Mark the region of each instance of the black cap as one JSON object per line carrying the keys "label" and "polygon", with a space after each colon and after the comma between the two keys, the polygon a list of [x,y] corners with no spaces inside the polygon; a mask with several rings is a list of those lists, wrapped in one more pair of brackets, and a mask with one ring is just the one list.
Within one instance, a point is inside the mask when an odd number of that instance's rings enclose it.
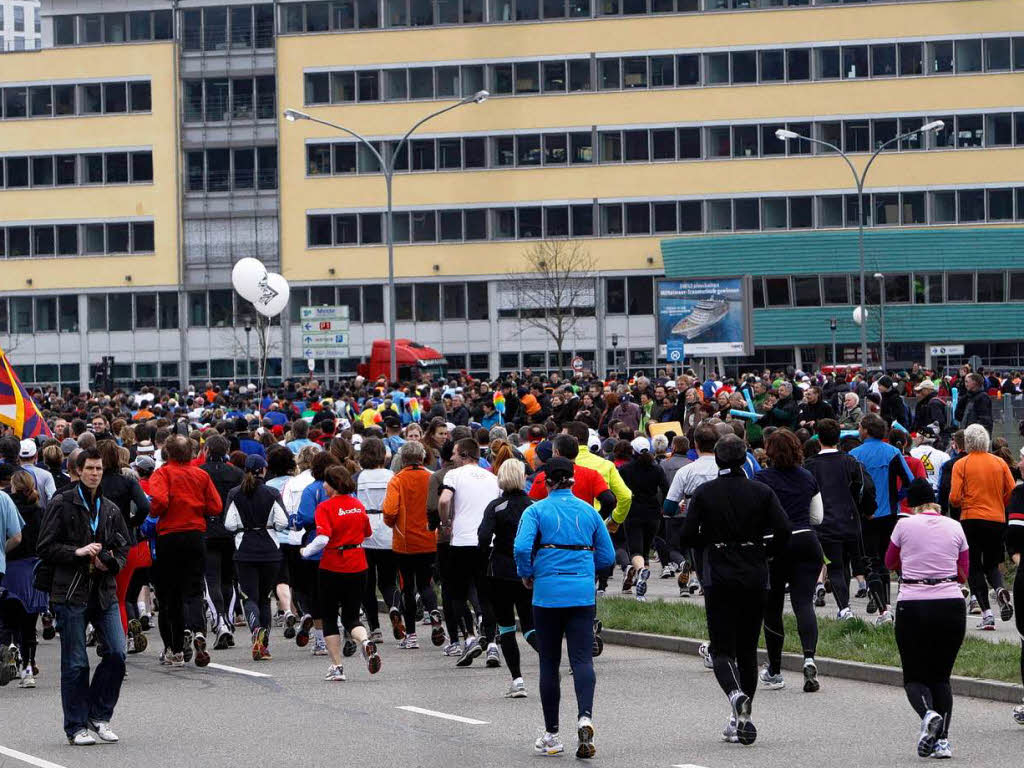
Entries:
{"label": "black cap", "polygon": [[913,508],[936,501],[933,487],[926,478],[916,478],[909,484],[906,498],[908,506]]}
{"label": "black cap", "polygon": [[884,375],[878,379],[877,383],[879,386],[883,386],[887,388],[892,388],[893,384],[892,378],[887,375]]}
{"label": "black cap", "polygon": [[561,483],[574,477],[574,464],[570,460],[560,457],[553,457],[546,462],[545,466],[546,482],[551,485]]}

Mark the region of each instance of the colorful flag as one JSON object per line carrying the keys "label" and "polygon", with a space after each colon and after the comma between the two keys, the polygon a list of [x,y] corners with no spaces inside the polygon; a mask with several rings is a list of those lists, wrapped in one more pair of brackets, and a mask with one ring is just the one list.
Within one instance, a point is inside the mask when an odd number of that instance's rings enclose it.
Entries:
{"label": "colorful flag", "polygon": [[5,353],[0,348],[0,424],[13,428],[15,434],[19,439],[34,438],[40,435],[53,436],[33,401],[18,378],[9,362]]}

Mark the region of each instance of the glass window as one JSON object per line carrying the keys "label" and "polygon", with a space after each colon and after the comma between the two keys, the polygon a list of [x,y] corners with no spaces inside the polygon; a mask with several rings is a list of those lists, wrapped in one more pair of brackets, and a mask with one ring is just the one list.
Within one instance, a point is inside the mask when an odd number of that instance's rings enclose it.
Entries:
{"label": "glass window", "polygon": [[959,212],[959,221],[964,222],[970,222],[985,221],[985,216],[984,205],[985,197],[984,190],[978,189],[962,190],[957,192]]}
{"label": "glass window", "polygon": [[708,216],[709,220],[708,225],[709,231],[728,231],[733,228],[732,219],[732,209],[731,200],[712,200],[708,202]]}
{"label": "glass window", "polygon": [[818,276],[812,276],[810,277],[793,277],[793,287],[795,302],[796,306],[819,306],[821,303],[821,297]]}
{"label": "glass window", "polygon": [[56,227],[57,233],[57,254],[61,256],[73,256],[78,255],[78,225],[59,225]]}
{"label": "glass window", "polygon": [[1003,71],[1011,69],[1011,47],[1009,38],[997,38],[984,40],[985,62],[985,69],[988,71]]}
{"label": "glass window", "polygon": [[493,212],[492,239],[512,239],[515,235],[515,210],[511,208],[505,209],[495,209]]}
{"label": "glass window", "polygon": [[210,290],[209,298],[210,327],[229,327],[233,326],[232,304],[233,291],[229,290]]}
{"label": "glass window", "polygon": [[75,45],[75,28],[77,17],[72,15],[53,16],[54,32],[54,42],[55,46],[68,46]]}
{"label": "glass window", "polygon": [[783,277],[765,277],[766,295],[766,303],[768,307],[777,306],[791,306],[789,278]]}
{"label": "glass window", "polygon": [[340,214],[334,216],[334,225],[335,229],[334,238],[335,245],[353,245],[358,243],[357,216],[354,214]]}
{"label": "glass window", "polygon": [[[78,299],[77,295],[64,295],[58,297],[59,329],[62,332],[77,332],[79,328]],[[2,325],[0,325],[0,330],[2,330]]]}
{"label": "glass window", "polygon": [[624,88],[646,88],[648,84],[647,77],[647,61],[646,57],[631,57],[622,59],[622,79]]}
{"label": "glass window", "polygon": [[594,232],[594,210],[592,205],[574,205],[570,207],[572,223],[572,235],[575,237],[588,236],[592,236]]}
{"label": "glass window", "polygon": [[816,57],[817,79],[835,79],[840,77],[842,70],[841,66],[840,49],[835,47],[816,48],[817,59]]}
{"label": "glass window", "polygon": [[767,198],[762,201],[762,215],[763,229],[767,230],[772,229],[785,229],[787,226],[787,202],[786,198]]}
{"label": "glass window", "polygon": [[310,216],[308,219],[308,240],[310,246],[327,246],[332,245],[332,228],[330,216]]}
{"label": "glass window", "polygon": [[896,225],[900,224],[899,201],[899,196],[895,193],[889,194],[876,194],[872,196],[874,215],[873,225]]}
{"label": "glass window", "polygon": [[698,232],[703,231],[703,207],[701,201],[695,200],[690,201],[683,201],[679,203],[679,230],[682,232]]}
{"label": "glass window", "polygon": [[466,319],[466,284],[462,283],[454,283],[442,285],[443,307],[443,315],[445,320],[454,319]]}
{"label": "glass window", "polygon": [[567,138],[565,134],[546,134],[543,136],[544,152],[544,164],[567,164]]}
{"label": "glass window", "polygon": [[802,196],[789,198],[790,220],[790,228],[794,229],[811,228],[813,225],[813,198],[808,196]]}
{"label": "glass window", "polygon": [[487,239],[487,213],[486,209],[481,208],[479,209],[469,209],[464,212],[464,236],[466,240],[482,240]]}
{"label": "glass window", "polygon": [[766,50],[760,52],[760,67],[761,71],[760,78],[762,82],[783,81],[785,78],[785,51],[781,50]]}
{"label": "glass window", "polygon": [[626,282],[624,278],[608,278],[606,281],[606,310],[608,314],[624,314],[626,305],[626,293],[625,284]]}
{"label": "glass window", "polygon": [[896,52],[896,47],[893,43],[884,45],[875,45],[871,46],[871,73],[873,77],[895,76],[897,71]]}
{"label": "glass window", "polygon": [[104,112],[109,113],[122,113],[127,111],[127,106],[126,83],[103,83]]}
{"label": "glass window", "polygon": [[421,322],[428,321],[436,321],[440,319],[439,293],[439,285],[435,283],[420,283],[415,285],[415,310],[416,320]]}
{"label": "glass window", "polygon": [[459,67],[455,66],[449,67],[439,67],[435,69],[436,79],[436,90],[438,98],[449,97],[458,98],[461,94],[459,75]]}
{"label": "glass window", "polygon": [[717,84],[727,84],[730,82],[729,77],[729,53],[713,53],[705,55],[706,75],[706,81],[708,85]]}
{"label": "glass window", "polygon": [[571,151],[571,164],[590,163],[594,161],[594,157],[592,137],[592,133],[570,133]]}
{"label": "glass window", "polygon": [[468,314],[470,320],[485,320],[489,319],[489,308],[488,283],[481,281],[467,283],[467,292]]}
{"label": "glass window", "polygon": [[156,328],[157,316],[156,310],[157,302],[157,298],[156,294],[137,294],[134,296],[135,306],[135,328]]}
{"label": "glass window", "polygon": [[885,294],[886,303],[900,304],[901,303],[910,303],[910,276],[905,274],[890,274],[884,276]]}
{"label": "glass window", "polygon": [[676,157],[675,132],[671,129],[656,129],[651,131],[651,139],[652,155],[651,159],[656,160],[674,160]]}
{"label": "glass window", "polygon": [[675,83],[675,64],[673,56],[654,56],[650,58],[650,85],[653,87],[672,87]]}
{"label": "glass window", "polygon": [[811,51],[808,49],[790,49],[786,51],[787,71],[787,80],[792,81],[804,81],[810,79],[810,57]]}
{"label": "glass window", "polygon": [[979,272],[976,277],[977,281],[977,302],[998,303],[1005,301],[1005,276],[1003,272]]}
{"label": "glass window", "polygon": [[81,27],[82,43],[87,44],[102,43],[102,29],[103,23],[102,16],[98,14],[90,14],[80,18]]}
{"label": "glass window", "polygon": [[848,304],[850,300],[849,293],[849,283],[847,275],[822,275],[823,300],[825,304]]}
{"label": "glass window", "polygon": [[985,140],[986,146],[992,146],[1011,145],[1013,142],[1013,115],[1007,114],[986,115],[986,119],[987,127]]}
{"label": "glass window", "polygon": [[[1024,272],[1010,272],[1010,293],[1009,300],[1014,301],[1024,301]],[[2,324],[0,324],[0,328],[3,328]]]}
{"label": "glass window", "polygon": [[417,211],[409,214],[411,225],[411,234],[413,242],[432,242],[436,240],[436,217],[434,211]]}
{"label": "glass window", "polygon": [[378,244],[383,242],[383,216],[379,213],[367,213],[363,214],[359,214],[359,222],[361,237],[362,244]]}
{"label": "glass window", "polygon": [[757,51],[739,51],[732,53],[732,83],[752,83],[757,82]]}
{"label": "glass window", "polygon": [[620,131],[608,131],[599,134],[601,150],[601,155],[600,159],[602,163],[615,162],[621,162],[622,158],[622,139]]}
{"label": "glass window", "polygon": [[947,192],[931,192],[932,204],[932,223],[956,223],[956,205],[954,192],[949,191]]}
{"label": "glass window", "polygon": [[[409,93],[410,98],[417,99],[430,99],[434,98],[433,70],[430,68],[414,68],[409,71],[410,88]],[[395,74],[396,79],[404,79],[404,71],[400,70]],[[394,98],[405,98],[397,96]]]}
{"label": "glass window", "polygon": [[105,251],[104,238],[104,226],[101,224],[83,224],[84,248],[84,253],[89,254],[101,254]]}
{"label": "glass window", "polygon": [[516,137],[516,145],[517,165],[524,166],[541,165],[540,135],[534,134],[529,135],[521,135]]}
{"label": "glass window", "polygon": [[569,91],[574,92],[592,90],[590,60],[571,60],[569,63]]}
{"label": "glass window", "polygon": [[32,186],[53,186],[54,182],[54,160],[53,156],[32,157]]}
{"label": "glass window", "polygon": [[204,11],[204,49],[209,51],[226,49],[227,33],[227,9],[223,7],[206,7]]}
{"label": "glass window", "polygon": [[205,327],[208,325],[207,316],[207,304],[205,292],[200,291],[198,292],[189,292],[188,299],[189,327]]}
{"label": "glass window", "polygon": [[545,237],[564,237],[568,236],[570,231],[569,224],[569,210],[568,206],[549,206],[544,209],[545,233]]}
{"label": "glass window", "polygon": [[623,131],[623,156],[625,161],[639,161],[646,162],[650,160],[649,149],[649,136],[647,130],[638,130],[628,131]]}
{"label": "glass window", "polygon": [[601,90],[614,90],[620,88],[619,71],[619,59],[602,59],[598,61],[599,77],[599,86]]}
{"label": "glass window", "polygon": [[760,229],[759,209],[760,205],[758,198],[739,198],[734,201],[734,228],[737,230],[756,230]]}
{"label": "glass window", "polygon": [[522,207],[517,210],[518,216],[518,236],[520,239],[529,238],[538,238],[543,236],[542,227],[542,209],[539,207]]}
{"label": "glass window", "polygon": [[538,93],[540,89],[539,62],[515,63],[515,93],[519,94],[528,93]]}
{"label": "glass window", "polygon": [[971,40],[957,40],[955,51],[956,70],[961,73],[968,72],[978,72],[982,71],[982,51],[981,40],[975,39]]}
{"label": "glass window", "polygon": [[159,325],[160,329],[178,329],[178,305],[177,294],[172,292],[163,292],[159,294]]}
{"label": "glass window", "polygon": [[678,155],[679,159],[699,159],[701,156],[701,145],[700,128],[681,128],[677,130],[678,144]]}
{"label": "glass window", "polygon": [[368,323],[382,323],[384,314],[383,309],[383,285],[378,284],[376,285],[367,285],[363,287],[363,322]]}
{"label": "glass window", "polygon": [[359,101],[377,101],[380,99],[379,84],[379,71],[361,71],[356,73],[357,77],[358,91],[358,97]]}
{"label": "glass window", "polygon": [[729,126],[715,126],[707,129],[708,151],[708,157],[727,157],[731,156],[731,132]]}
{"label": "glass window", "polygon": [[89,330],[107,330],[107,303],[105,295],[89,295],[87,299],[87,306],[88,324]]}
{"label": "glass window", "polygon": [[670,202],[652,203],[654,228],[655,233],[673,232],[677,231],[678,224],[677,219],[677,204]]}
{"label": "glass window", "polygon": [[684,54],[676,56],[676,83],[678,87],[700,85],[700,54]]}
{"label": "glass window", "polygon": [[899,76],[914,76],[923,74],[924,70],[923,48],[923,44],[919,42],[901,43],[898,45],[899,71]]}
{"label": "glass window", "polygon": [[639,234],[650,234],[651,225],[650,218],[650,205],[647,203],[627,203],[625,206],[625,232],[630,235]]}
{"label": "glass window", "polygon": [[929,54],[929,71],[932,73],[953,73],[953,41],[937,41],[927,43]]}
{"label": "glass window", "polygon": [[462,213],[458,210],[443,210],[438,212],[440,223],[440,240],[445,241],[461,241],[463,238],[462,221]]}
{"label": "glass window", "polygon": [[842,49],[843,73],[843,77],[849,79],[868,76],[868,50],[867,46],[844,46]]}
{"label": "glass window", "polygon": [[38,226],[32,227],[33,251],[33,255],[38,256],[51,256],[55,255],[55,235],[53,226]]}
{"label": "glass window", "polygon": [[128,154],[121,152],[115,152],[105,154],[106,167],[105,176],[106,183],[111,184],[118,184],[127,183],[129,179],[129,173]]}
{"label": "glass window", "polygon": [[29,88],[30,115],[34,117],[43,116],[48,117],[53,115],[53,107],[52,90],[50,86],[37,86]]}
{"label": "glass window", "polygon": [[756,157],[758,154],[758,128],[755,124],[745,126],[735,126],[733,129],[733,155],[736,157]]}
{"label": "glass window", "polygon": [[958,273],[956,272],[951,272],[946,274],[947,290],[947,302],[974,302],[974,272],[968,272]]}
{"label": "glass window", "polygon": [[130,227],[128,223],[115,223],[107,225],[107,253],[128,253],[130,250]]}
{"label": "glass window", "polygon": [[1013,216],[1013,190],[1009,189],[995,189],[987,191],[988,199],[988,221],[995,221],[1012,220]]}
{"label": "glass window", "polygon": [[111,331],[132,331],[132,301],[126,295],[125,300],[121,300],[121,297],[112,297],[108,304],[108,320],[109,324],[108,329]]}
{"label": "glass window", "polygon": [[845,150],[848,152],[868,152],[871,146],[869,120],[851,120],[844,123]]}

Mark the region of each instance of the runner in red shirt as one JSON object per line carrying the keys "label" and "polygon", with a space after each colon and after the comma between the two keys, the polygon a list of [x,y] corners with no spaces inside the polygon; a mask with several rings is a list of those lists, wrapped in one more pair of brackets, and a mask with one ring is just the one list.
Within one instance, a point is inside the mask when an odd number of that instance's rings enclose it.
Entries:
{"label": "runner in red shirt", "polygon": [[338,610],[340,605],[343,627],[360,646],[370,674],[380,671],[381,661],[375,643],[371,641],[359,618],[368,563],[361,544],[373,532],[364,507],[355,496],[356,486],[349,472],[341,465],[329,467],[325,474],[324,489],[328,498],[317,506],[315,512],[316,538],[300,551],[304,559],[323,551],[319,568],[319,599],[322,612],[324,637],[331,663],[325,681],[346,681],[341,659],[341,640],[338,624]]}
{"label": "runner in red shirt", "polygon": [[[552,446],[554,456],[568,459],[574,463],[574,482],[572,488],[573,495],[590,505],[598,507],[603,518],[607,519],[615,508],[617,501],[604,478],[596,470],[576,464],[576,458],[580,449],[576,439],[569,435],[559,435],[554,440]],[[546,474],[540,470],[535,476],[528,495],[536,501],[547,497]]]}

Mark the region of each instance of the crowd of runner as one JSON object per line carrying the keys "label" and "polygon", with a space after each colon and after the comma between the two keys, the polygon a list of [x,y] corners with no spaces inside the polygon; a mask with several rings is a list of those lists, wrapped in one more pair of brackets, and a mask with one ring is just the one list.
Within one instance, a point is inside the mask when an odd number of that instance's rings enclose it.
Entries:
{"label": "crowd of runner", "polygon": [[[983,632],[1011,619],[1024,594],[1024,580],[1004,581],[1024,550],[1024,451],[1013,457],[1004,439],[992,439],[993,399],[1022,394],[1019,377],[967,370],[945,378],[916,367],[898,375],[830,375],[762,370],[731,379],[666,372],[627,381],[524,373],[485,383],[465,375],[398,386],[355,378],[326,387],[315,381],[289,382],[264,392],[243,384],[172,391],[150,387],[108,394],[38,391],[33,396],[53,435],[35,440],[0,436],[0,686],[35,688],[37,636],[60,639],[64,731],[75,746],[119,740],[110,726],[129,654],[144,653],[158,635],[153,661],[172,669],[209,665],[213,653],[245,640],[255,662],[270,662],[273,631],[327,661],[326,681],[344,682],[358,653],[364,675],[382,671],[386,633],[401,651],[421,649],[420,629],[451,664],[507,668],[507,699],[527,698],[517,634],[538,657],[544,732],[534,746],[542,754],[559,754],[559,664],[565,639],[577,698],[577,758],[594,756],[594,657],[603,647],[595,600],[608,593],[646,601],[654,562],[684,597],[704,596],[710,641],[701,652],[730,702],[724,740],[750,745],[757,738],[751,710],[756,688],[782,689],[783,608],[788,593],[803,650],[803,691],[817,692],[817,612],[831,593],[837,620],[852,620],[851,593],[865,598],[875,626],[894,623],[909,702],[922,720],[916,748],[921,757],[950,757],[951,673],[971,614]],[[90,685],[87,646],[95,644],[101,660]],[[756,648],[763,626],[769,661],[758,670]],[[1024,683],[1024,620],[1015,615],[1022,643],[1021,674]],[[1012,716],[1024,726],[1024,704]]]}

